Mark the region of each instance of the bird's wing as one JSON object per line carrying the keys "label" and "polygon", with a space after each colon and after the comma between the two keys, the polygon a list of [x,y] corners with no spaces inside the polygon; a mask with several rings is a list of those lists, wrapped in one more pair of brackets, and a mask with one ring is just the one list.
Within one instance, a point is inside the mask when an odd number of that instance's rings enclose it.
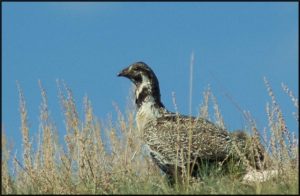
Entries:
{"label": "bird's wing", "polygon": [[156,119],[147,123],[144,128],[144,138],[152,151],[156,152],[166,158],[169,162],[180,161],[186,162],[189,154],[191,155],[191,158],[212,159],[222,159],[227,156],[228,152],[230,138],[226,130],[216,127],[213,123],[201,118],[191,118],[186,116],[168,115]]}

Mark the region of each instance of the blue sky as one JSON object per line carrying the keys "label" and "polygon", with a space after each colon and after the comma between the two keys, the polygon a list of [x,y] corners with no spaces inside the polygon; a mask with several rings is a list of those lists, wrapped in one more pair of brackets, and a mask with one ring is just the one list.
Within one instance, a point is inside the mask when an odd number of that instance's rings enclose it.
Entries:
{"label": "blue sky", "polygon": [[189,68],[191,52],[195,54],[192,113],[197,116],[199,107],[202,102],[202,93],[209,83],[217,99],[226,124],[230,130],[244,128],[245,124],[242,115],[224,93],[228,93],[241,108],[251,112],[260,128],[268,125],[265,109],[266,102],[270,100],[263,81],[264,75],[269,80],[284,114],[289,129],[298,131],[298,124],[291,113],[296,111],[290,99],[281,89],[281,82],[286,83],[298,98],[298,74],[299,50],[298,3],[218,3],[174,3],[129,3],[112,2],[108,3],[69,3],[47,2],[37,3],[3,2],[2,7],[2,126],[10,141],[14,141],[15,147],[20,153],[21,145],[20,117],[18,109],[18,95],[16,85],[16,79],[20,84],[24,93],[29,114],[30,134],[34,139],[38,132],[39,107],[41,98],[38,82],[39,78],[47,92],[51,114],[61,134],[65,134],[63,116],[59,103],[56,79],[63,79],[72,90],[79,111],[83,110],[83,98],[86,94],[90,99],[97,117],[105,120],[110,113],[115,119],[116,113],[112,103],[115,102],[124,111],[131,85],[128,79],[115,77],[121,69],[136,61],[143,61],[152,67],[159,78],[163,102],[169,110],[174,111],[172,100],[172,92],[176,92],[176,99],[179,111],[184,114],[189,114]]}

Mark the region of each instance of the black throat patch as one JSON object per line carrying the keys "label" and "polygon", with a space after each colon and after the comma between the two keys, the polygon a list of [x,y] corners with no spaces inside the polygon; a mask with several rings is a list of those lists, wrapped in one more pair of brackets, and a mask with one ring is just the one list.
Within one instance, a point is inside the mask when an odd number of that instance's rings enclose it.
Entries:
{"label": "black throat patch", "polygon": [[[165,106],[161,103],[160,96],[159,86],[157,86],[153,83],[151,81],[150,86],[144,86],[141,91],[140,91],[138,95],[137,92],[136,93],[136,97],[135,101],[137,108],[140,108],[143,103],[143,102],[147,102],[147,99],[153,99],[154,101],[154,105],[157,107],[163,107]],[[136,90],[137,91],[139,87],[138,85],[136,89]]]}

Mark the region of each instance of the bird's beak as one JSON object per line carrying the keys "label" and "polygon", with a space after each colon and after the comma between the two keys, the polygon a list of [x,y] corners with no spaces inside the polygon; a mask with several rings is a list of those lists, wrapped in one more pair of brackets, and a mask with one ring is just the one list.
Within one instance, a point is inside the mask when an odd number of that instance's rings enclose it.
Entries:
{"label": "bird's beak", "polygon": [[120,76],[127,77],[128,77],[129,72],[128,68],[123,69],[121,72],[119,72],[117,76],[120,77]]}

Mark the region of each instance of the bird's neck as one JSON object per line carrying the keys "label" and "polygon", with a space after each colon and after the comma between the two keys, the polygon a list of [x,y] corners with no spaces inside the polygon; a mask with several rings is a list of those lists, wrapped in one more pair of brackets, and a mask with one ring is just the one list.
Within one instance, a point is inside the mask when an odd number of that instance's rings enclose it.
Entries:
{"label": "bird's neck", "polygon": [[155,108],[160,109],[160,108],[164,108],[164,106],[161,101],[160,96],[160,92],[159,87],[158,85],[154,85],[149,82],[145,82],[147,83],[142,83],[136,87],[135,94],[136,97],[135,102],[138,110],[145,104],[150,105]]}
{"label": "bird's neck", "polygon": [[160,96],[160,92],[158,82],[147,82],[149,81],[136,85],[136,90],[135,90],[137,111],[136,119],[138,130],[142,131],[144,130],[144,126],[150,121],[160,117],[164,115],[168,112],[165,108],[161,101]]}
{"label": "bird's neck", "polygon": [[136,101],[137,111],[136,118],[137,126],[139,131],[143,131],[145,126],[148,122],[160,117],[166,112],[166,110],[160,100],[159,92],[158,94],[152,93],[154,92],[150,90],[152,89],[143,88],[143,89],[139,91],[138,87],[136,90]]}

